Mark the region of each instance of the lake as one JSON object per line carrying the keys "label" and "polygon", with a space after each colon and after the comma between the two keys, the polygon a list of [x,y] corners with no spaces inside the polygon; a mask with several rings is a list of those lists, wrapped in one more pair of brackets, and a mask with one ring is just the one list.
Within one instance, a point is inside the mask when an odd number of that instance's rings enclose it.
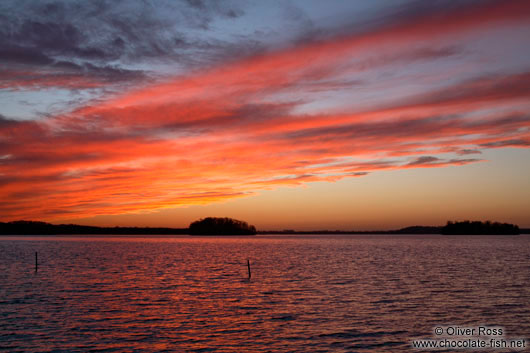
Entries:
{"label": "lake", "polygon": [[[462,327],[501,326],[507,337],[525,338],[528,347],[530,332],[530,236],[336,235],[261,235],[253,237],[19,237],[0,237],[0,350],[12,352],[295,352],[411,352],[413,339],[435,339],[434,327],[452,325]],[[247,259],[250,259],[252,278],[248,280]],[[38,252],[39,268],[35,273],[35,252]]]}

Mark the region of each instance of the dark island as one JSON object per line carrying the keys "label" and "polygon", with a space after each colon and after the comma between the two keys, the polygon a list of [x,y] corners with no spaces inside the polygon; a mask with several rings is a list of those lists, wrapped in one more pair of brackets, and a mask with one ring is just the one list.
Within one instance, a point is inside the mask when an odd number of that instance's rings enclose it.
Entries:
{"label": "dark island", "polygon": [[520,234],[519,226],[506,223],[493,222],[489,221],[484,222],[478,221],[472,221],[454,222],[448,221],[446,225],[441,230],[441,234],[448,235],[516,235]]}
{"label": "dark island", "polygon": [[44,222],[36,221],[22,221],[0,222],[0,235],[175,235],[188,234],[188,229],[184,228],[138,227],[106,227],[88,226],[72,224],[62,224],[56,225]]}
{"label": "dark island", "polygon": [[304,234],[394,234],[445,234],[449,235],[476,234],[486,235],[491,234],[530,234],[530,229],[520,229],[516,225],[494,222],[448,222],[445,227],[431,226],[414,226],[393,230],[375,230],[369,231],[347,230],[325,230],[299,231],[291,229],[279,230],[265,230],[257,231],[255,227],[244,222],[228,218],[217,218],[209,217],[192,223],[189,228],[136,227],[102,227],[71,224],[53,224],[37,221],[22,221],[0,222],[0,235],[228,235],[281,234],[289,235]]}
{"label": "dark island", "polygon": [[257,233],[255,227],[246,222],[225,217],[221,218],[209,217],[191,223],[189,228],[136,227],[106,227],[88,226],[72,224],[61,224],[57,225],[38,221],[24,221],[0,222],[0,235],[185,235],[254,235]]}
{"label": "dark island", "polygon": [[253,225],[249,225],[247,222],[241,221],[226,217],[222,218],[208,217],[191,223],[189,227],[189,234],[192,235],[256,235],[256,229]]}

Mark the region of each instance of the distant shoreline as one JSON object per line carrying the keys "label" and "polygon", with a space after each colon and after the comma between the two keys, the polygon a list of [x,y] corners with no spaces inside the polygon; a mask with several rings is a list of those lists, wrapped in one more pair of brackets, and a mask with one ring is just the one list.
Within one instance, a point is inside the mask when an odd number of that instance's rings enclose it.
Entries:
{"label": "distant shoreline", "polygon": [[[190,234],[189,228],[140,227],[102,227],[67,224],[56,225],[43,222],[20,221],[7,223],[0,222],[0,235],[7,236],[25,235],[32,236],[58,235],[65,236],[100,235],[126,236],[135,235],[161,235],[165,236],[180,235],[198,236],[200,237],[209,235],[195,235]],[[257,235],[279,234],[284,235],[338,235],[345,234],[361,235],[380,234],[384,235],[415,234],[434,234],[442,235],[442,226],[412,226],[394,230],[359,231],[351,230],[346,231],[340,230],[323,230],[301,231],[288,229],[282,230],[271,230],[257,231]],[[519,229],[520,234],[530,234],[530,229]],[[226,235],[211,235],[209,236],[228,236]]]}

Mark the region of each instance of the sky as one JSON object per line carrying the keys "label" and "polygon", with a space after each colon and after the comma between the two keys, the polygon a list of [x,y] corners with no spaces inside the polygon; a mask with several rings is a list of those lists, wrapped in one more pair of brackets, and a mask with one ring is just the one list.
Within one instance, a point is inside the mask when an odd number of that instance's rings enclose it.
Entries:
{"label": "sky", "polygon": [[225,216],[245,220],[260,229],[390,229],[413,225],[442,225],[448,220],[494,220],[530,227],[530,2],[522,0],[482,1],[308,1],[200,1],[44,1],[3,0],[0,7],[0,221],[27,220],[98,225],[186,227],[191,221],[208,216]]}

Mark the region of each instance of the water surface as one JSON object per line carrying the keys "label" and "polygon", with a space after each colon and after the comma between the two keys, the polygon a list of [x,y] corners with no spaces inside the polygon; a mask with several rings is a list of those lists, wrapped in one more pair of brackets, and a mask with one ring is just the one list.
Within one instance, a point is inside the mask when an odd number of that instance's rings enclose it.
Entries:
{"label": "water surface", "polygon": [[[0,237],[0,350],[12,351],[59,352],[113,351],[120,352],[203,351],[228,352],[410,352],[412,338],[433,338],[433,327],[440,325],[480,326],[503,326],[508,336],[529,337],[530,327],[530,236],[364,236],[319,236],[194,237],[158,238],[124,237]],[[34,254],[39,253],[39,270],[34,272]],[[247,259],[251,262],[252,278],[248,282]]]}

